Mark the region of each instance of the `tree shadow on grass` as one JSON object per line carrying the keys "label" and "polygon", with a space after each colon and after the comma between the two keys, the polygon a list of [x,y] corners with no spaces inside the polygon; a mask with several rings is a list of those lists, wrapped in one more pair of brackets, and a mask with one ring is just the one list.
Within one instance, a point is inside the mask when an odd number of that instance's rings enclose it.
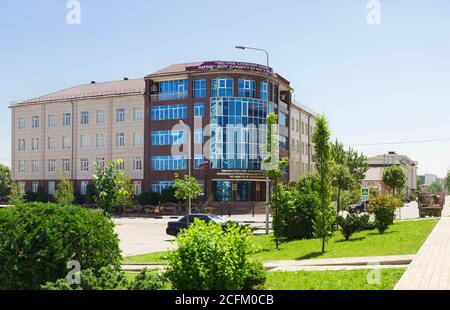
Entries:
{"label": "tree shadow on grass", "polygon": [[360,237],[356,238],[350,238],[349,240],[345,240],[345,238],[334,241],[337,243],[342,243],[347,242],[351,243],[349,242],[361,241],[367,238],[364,237]]}
{"label": "tree shadow on grass", "polygon": [[319,252],[313,252],[309,253],[303,256],[296,258],[296,260],[300,260],[316,258],[321,256],[325,253]]}
{"label": "tree shadow on grass", "polygon": [[387,235],[399,232],[395,230],[390,230],[385,232],[383,233],[385,234],[381,234],[377,231],[371,232],[367,234],[368,236],[383,235]]}

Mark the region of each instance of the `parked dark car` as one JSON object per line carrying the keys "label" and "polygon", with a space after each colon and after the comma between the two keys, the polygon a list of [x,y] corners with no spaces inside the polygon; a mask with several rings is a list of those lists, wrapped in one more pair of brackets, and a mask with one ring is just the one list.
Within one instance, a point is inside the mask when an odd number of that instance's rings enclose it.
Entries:
{"label": "parked dark car", "polygon": [[367,211],[367,207],[369,203],[369,200],[365,199],[360,199],[357,203],[349,205],[347,208],[348,212],[350,213],[354,213],[359,214]]}
{"label": "parked dark car", "polygon": [[183,217],[177,221],[172,221],[168,222],[168,225],[165,232],[169,235],[176,236],[180,233],[182,229],[188,229],[187,219],[189,218],[189,224],[193,223],[195,219],[199,219],[208,223],[212,221],[217,224],[219,224],[224,228],[234,222],[226,221],[219,217],[213,214],[191,214],[191,215]]}

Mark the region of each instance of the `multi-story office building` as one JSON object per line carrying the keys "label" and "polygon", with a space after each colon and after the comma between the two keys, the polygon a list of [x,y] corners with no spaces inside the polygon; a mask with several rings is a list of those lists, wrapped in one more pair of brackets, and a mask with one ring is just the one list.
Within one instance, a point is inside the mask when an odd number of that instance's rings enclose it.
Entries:
{"label": "multi-story office building", "polygon": [[141,193],[144,170],[144,79],[129,80],[126,78],[121,81],[98,83],[93,82],[59,91],[45,96],[14,103],[10,106],[12,114],[12,176],[25,191],[37,191],[40,186],[51,196],[54,192],[56,183],[64,173],[72,180],[81,194],[85,194],[88,183],[92,181],[96,163],[101,165],[112,159],[119,158],[124,160],[124,169],[130,176],[135,184],[136,193]]}
{"label": "multi-story office building", "polygon": [[124,158],[124,169],[131,177],[136,186],[136,194],[146,191],[160,192],[164,189],[173,186],[175,173],[181,176],[191,173],[203,186],[203,200],[222,202],[249,202],[266,201],[266,179],[263,167],[263,150],[267,137],[266,125],[268,112],[278,113],[278,126],[276,130],[279,141],[279,158],[290,156],[290,167],[284,174],[284,181],[295,180],[313,169],[313,148],[311,136],[315,126],[315,114],[305,107],[292,103],[292,90],[288,81],[268,67],[250,63],[214,61],[172,65],[147,76],[143,79],[88,84],[67,89],[45,96],[12,104],[12,165],[13,177],[27,191],[36,191],[40,187],[51,196],[62,173],[66,173],[74,182],[78,190],[83,194],[95,171],[95,164],[102,165],[111,159]]}
{"label": "multi-story office building", "polygon": [[[312,164],[310,132],[314,126],[314,114],[292,104],[290,83],[270,68],[257,64],[234,62],[211,61],[194,63],[172,65],[147,76],[146,81],[146,114],[145,141],[152,141],[145,148],[145,187],[157,192],[173,185],[174,172],[184,174],[191,170],[191,174],[204,185],[204,194],[207,201],[232,202],[265,201],[266,185],[262,162],[261,146],[266,143],[266,116],[272,111],[278,113],[279,157],[289,156],[290,152],[295,154],[294,166],[285,173],[285,181],[298,178],[301,174],[311,170]],[[186,150],[175,146],[184,144],[188,141]],[[291,139],[295,144],[295,150],[290,143]],[[189,161],[189,151],[193,160]],[[292,128],[297,123],[296,130]]]}

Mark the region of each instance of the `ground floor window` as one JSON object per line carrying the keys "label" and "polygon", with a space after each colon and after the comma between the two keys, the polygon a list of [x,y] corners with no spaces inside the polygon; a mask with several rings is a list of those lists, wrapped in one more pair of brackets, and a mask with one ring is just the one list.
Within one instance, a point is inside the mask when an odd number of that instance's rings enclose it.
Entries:
{"label": "ground floor window", "polygon": [[242,202],[252,201],[252,182],[246,181],[240,181],[242,182],[237,182],[237,193],[236,200]]}
{"label": "ground floor window", "polygon": [[32,191],[33,193],[37,193],[38,191],[39,186],[39,182],[32,182]]}
{"label": "ground floor window", "polygon": [[55,191],[55,182],[53,181],[49,181],[48,184],[48,193],[49,195],[53,195]]}
{"label": "ground floor window", "polygon": [[220,181],[216,182],[216,191],[215,195],[216,201],[227,202],[228,202],[232,200],[232,182],[230,181]]}

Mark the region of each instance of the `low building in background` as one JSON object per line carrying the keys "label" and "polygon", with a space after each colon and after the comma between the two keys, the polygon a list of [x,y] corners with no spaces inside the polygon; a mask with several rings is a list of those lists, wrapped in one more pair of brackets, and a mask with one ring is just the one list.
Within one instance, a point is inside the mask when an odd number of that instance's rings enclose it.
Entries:
{"label": "low building in background", "polygon": [[397,165],[401,167],[405,173],[406,177],[406,190],[408,193],[417,191],[417,176],[418,162],[413,160],[405,155],[400,155],[394,152],[389,152],[388,154],[378,155],[373,157],[369,157],[367,161],[369,168],[363,181],[363,186],[377,189],[381,193],[386,192],[387,188],[382,182],[382,178],[385,168]]}

